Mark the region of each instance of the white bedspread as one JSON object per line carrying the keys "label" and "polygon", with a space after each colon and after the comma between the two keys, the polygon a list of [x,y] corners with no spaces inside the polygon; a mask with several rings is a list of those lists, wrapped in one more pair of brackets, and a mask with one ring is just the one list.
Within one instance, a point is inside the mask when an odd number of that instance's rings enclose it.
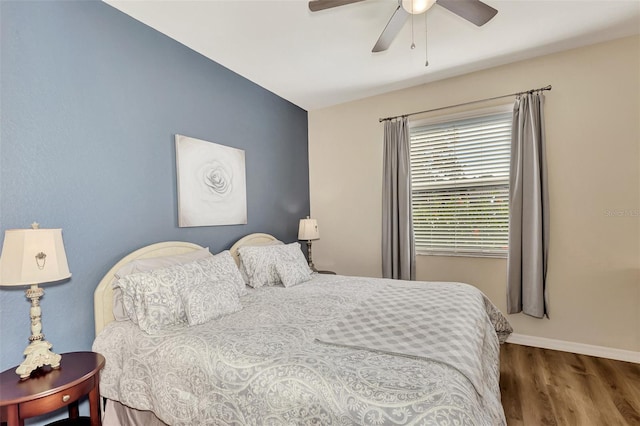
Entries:
{"label": "white bedspread", "polygon": [[[92,349],[105,355],[106,365],[101,375],[100,391],[103,396],[140,410],[151,410],[164,422],[174,425],[287,425],[310,424],[333,425],[401,425],[410,424],[505,425],[499,390],[499,345],[495,327],[505,336],[511,330],[503,316],[485,299],[485,309],[476,307],[473,321],[481,328],[470,333],[478,335],[479,359],[472,361],[475,378],[441,360],[392,355],[388,353],[320,343],[314,340],[346,318],[375,294],[385,296],[389,286],[404,285],[391,280],[318,275],[312,281],[292,288],[270,287],[252,290],[242,298],[243,310],[212,322],[194,327],[170,330],[150,337],[130,322],[113,322],[97,337]],[[421,297],[446,298],[448,291],[459,292],[460,286],[440,283],[405,283],[420,288]],[[482,294],[469,287],[470,291],[482,299]]]}

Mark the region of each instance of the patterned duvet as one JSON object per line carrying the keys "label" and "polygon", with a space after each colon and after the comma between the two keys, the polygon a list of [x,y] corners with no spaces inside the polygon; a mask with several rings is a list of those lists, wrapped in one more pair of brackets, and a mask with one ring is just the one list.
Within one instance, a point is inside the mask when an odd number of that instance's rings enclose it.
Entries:
{"label": "patterned duvet", "polygon": [[[457,284],[401,282],[381,279],[324,275],[315,275],[311,281],[290,288],[268,287],[252,290],[241,298],[243,310],[198,326],[167,330],[157,335],[147,335],[131,322],[111,322],[95,340],[93,350],[106,356],[106,365],[101,375],[100,391],[103,396],[140,410],[150,410],[165,423],[173,425],[460,425],[506,425],[500,400],[498,333],[504,340],[511,330],[505,319],[481,293],[470,286]],[[415,317],[413,324],[422,324],[425,333],[407,333],[403,345],[411,350],[390,351],[388,347],[354,348],[340,342],[322,343],[317,338],[326,338],[328,331],[344,337],[345,328],[370,315],[364,312],[389,297],[395,285],[400,291],[420,292],[408,298],[417,301],[439,300],[452,302],[425,304],[425,310]],[[462,332],[456,318],[468,324],[476,324],[475,329]],[[476,300],[469,306],[458,306],[462,316],[453,314],[462,299]],[[433,310],[438,320],[426,321],[423,313]],[[448,334],[451,344],[443,340],[443,329],[452,329]],[[392,312],[398,313],[400,301],[395,299]],[[444,356],[447,346],[454,357]],[[432,350],[436,343],[445,350]],[[417,334],[424,335],[426,340],[416,339]],[[409,317],[412,309],[403,310]]]}

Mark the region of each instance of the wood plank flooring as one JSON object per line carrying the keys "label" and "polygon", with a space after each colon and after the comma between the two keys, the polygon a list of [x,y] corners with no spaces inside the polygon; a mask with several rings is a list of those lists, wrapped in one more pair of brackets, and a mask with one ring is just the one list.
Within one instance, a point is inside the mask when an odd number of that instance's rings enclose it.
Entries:
{"label": "wood plank flooring", "polygon": [[502,399],[508,426],[574,426],[640,426],[640,365],[633,363],[507,343],[501,346],[501,375],[500,384]]}

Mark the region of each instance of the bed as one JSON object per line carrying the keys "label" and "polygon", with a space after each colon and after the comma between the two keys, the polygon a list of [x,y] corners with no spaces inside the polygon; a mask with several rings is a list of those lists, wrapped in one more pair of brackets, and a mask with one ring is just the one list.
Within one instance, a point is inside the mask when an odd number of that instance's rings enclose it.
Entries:
{"label": "bed", "polygon": [[[116,263],[102,279],[95,292],[96,337],[92,349],[106,357],[106,365],[101,375],[101,395],[107,399],[104,426],[115,424],[226,425],[416,425],[506,425],[499,389],[499,346],[512,330],[505,318],[481,292],[471,286],[459,283],[414,282],[313,273],[297,285],[269,285],[246,288],[246,294],[237,295],[241,307],[218,318],[187,326],[183,324],[148,330],[130,320],[117,317],[113,283],[122,281],[116,273],[129,265],[204,251],[201,246],[183,242],[164,242],[141,248]],[[282,253],[294,244],[284,244],[268,234],[251,234],[239,240],[228,253],[241,271],[240,257],[248,262],[250,249]],[[126,277],[146,274],[142,271]]]}

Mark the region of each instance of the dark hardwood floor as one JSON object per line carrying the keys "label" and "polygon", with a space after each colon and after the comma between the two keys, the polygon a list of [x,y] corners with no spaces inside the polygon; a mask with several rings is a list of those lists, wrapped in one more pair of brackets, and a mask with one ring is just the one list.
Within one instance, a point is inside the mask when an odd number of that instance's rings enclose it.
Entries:
{"label": "dark hardwood floor", "polygon": [[506,344],[501,346],[501,375],[500,384],[503,404],[508,426],[545,426],[550,425],[591,426],[640,425],[640,364],[625,362],[558,351],[511,344]]}

